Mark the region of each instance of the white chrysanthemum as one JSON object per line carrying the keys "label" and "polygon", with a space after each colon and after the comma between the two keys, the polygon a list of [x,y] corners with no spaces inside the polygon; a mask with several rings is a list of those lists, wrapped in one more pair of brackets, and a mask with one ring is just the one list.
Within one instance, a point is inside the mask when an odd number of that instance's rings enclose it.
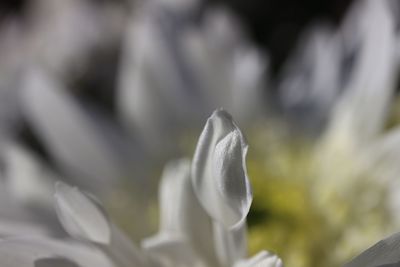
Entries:
{"label": "white chrysanthemum", "polygon": [[[140,249],[109,219],[101,205],[95,198],[63,183],[57,183],[55,196],[57,213],[66,231],[76,240],[56,240],[48,238],[11,238],[0,241],[0,260],[5,267],[46,266],[57,264],[57,266],[102,267],[169,267],[176,266],[187,267],[191,266],[234,267],[282,267],[282,262],[278,257],[267,252],[261,252],[246,260],[246,246],[245,219],[252,198],[244,162],[247,146],[240,130],[236,127],[229,114],[222,110],[217,110],[208,121],[199,141],[192,166],[189,160],[185,159],[169,163],[164,172],[160,188],[161,223],[159,233],[148,239],[144,240]],[[400,260],[399,251],[400,235],[396,234],[378,243],[348,263],[345,267],[370,267],[397,264]]]}
{"label": "white chrysanthemum", "polygon": [[184,159],[168,164],[163,175],[160,188],[161,221],[159,233],[148,239],[144,240],[140,249],[128,239],[108,217],[98,201],[77,189],[62,183],[57,183],[55,196],[57,213],[65,229],[76,241],[59,241],[47,239],[19,239],[0,242],[0,261],[7,266],[29,266],[50,258],[58,259],[63,264],[75,264],[79,266],[116,266],[120,267],[141,266],[178,266],[187,267],[192,266],[279,267],[283,264],[277,257],[264,251],[250,259],[246,259],[246,231],[245,218],[249,210],[252,197],[245,164],[247,145],[242,135],[229,114],[222,110],[217,110],[209,119],[199,141],[192,167],[189,160]]}

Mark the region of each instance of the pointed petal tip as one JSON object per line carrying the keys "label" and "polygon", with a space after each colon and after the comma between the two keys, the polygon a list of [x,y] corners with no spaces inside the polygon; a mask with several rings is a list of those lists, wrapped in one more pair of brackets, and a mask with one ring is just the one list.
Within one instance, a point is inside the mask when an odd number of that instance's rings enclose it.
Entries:
{"label": "pointed petal tip", "polygon": [[93,202],[90,197],[87,196],[76,187],[72,187],[60,181],[55,184],[55,189],[56,211],[60,221],[63,226],[68,233],[75,238],[102,244],[109,244],[111,239],[111,231],[108,219],[101,209],[98,206],[98,204]]}
{"label": "pointed petal tip", "polygon": [[234,122],[231,115],[223,109],[216,109],[208,120],[199,139],[193,159],[192,170],[192,182],[195,193],[203,207],[213,219],[219,222],[227,228],[235,228],[242,224],[248,214],[252,200],[251,186],[247,175],[247,171],[245,161],[248,145],[243,135]]}

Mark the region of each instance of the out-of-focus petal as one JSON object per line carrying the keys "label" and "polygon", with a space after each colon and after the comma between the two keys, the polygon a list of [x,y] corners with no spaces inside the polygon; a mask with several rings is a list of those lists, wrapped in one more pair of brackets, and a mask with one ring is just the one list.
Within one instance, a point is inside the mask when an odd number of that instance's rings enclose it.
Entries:
{"label": "out-of-focus petal", "polygon": [[221,266],[232,266],[235,262],[245,258],[247,254],[247,228],[245,223],[239,227],[235,229],[227,229],[219,223],[214,223],[214,239],[216,252],[219,262]]}
{"label": "out-of-focus petal", "polygon": [[147,267],[149,266],[154,267],[158,267],[157,263],[148,257],[148,255],[139,250],[139,249],[125,233],[119,229],[116,225],[112,224],[111,227],[111,241],[109,245],[100,245],[103,249],[116,263],[117,267],[132,267],[130,266]]}
{"label": "out-of-focus petal", "polygon": [[100,248],[121,267],[136,266],[141,267],[148,266],[149,262],[147,257],[142,253],[139,250],[131,240],[115,225],[109,221],[97,200],[87,196],[76,188],[71,187],[60,182],[56,184],[56,210],[62,224],[68,233],[75,238],[86,241],[93,242]]}
{"label": "out-of-focus petal", "polygon": [[[101,13],[95,5],[91,5],[88,1],[75,0],[64,2],[57,2],[45,0],[37,0],[29,8],[27,14],[32,23],[26,36],[25,44],[33,61],[38,63],[58,73],[66,72],[71,63],[79,63],[76,67],[83,65],[89,51],[98,43],[107,39],[102,36],[107,34],[102,30],[104,26],[101,17]],[[82,38],[75,38],[76,34]]]}
{"label": "out-of-focus petal", "polygon": [[[385,265],[391,266],[391,264],[399,264],[400,262],[400,234],[397,233],[387,238],[382,240],[374,245],[352,260],[348,263],[343,266],[346,267],[368,267],[387,266]],[[395,266],[399,265],[392,265]]]}
{"label": "out-of-focus petal", "polygon": [[40,259],[35,261],[34,266],[37,267],[55,267],[53,266],[62,267],[79,267],[79,265],[78,265],[72,261],[64,258],[43,258],[45,259]]}
{"label": "out-of-focus petal", "polygon": [[376,135],[382,129],[387,110],[388,105],[394,90],[394,85],[396,78],[398,66],[396,58],[397,49],[394,19],[389,8],[388,1],[377,1],[369,0],[367,1],[360,1],[358,6],[362,12],[356,12],[357,15],[356,19],[348,20],[353,23],[344,24],[343,35],[346,37],[347,28],[357,29],[355,32],[361,36],[352,34],[348,36],[358,40],[358,46],[354,44],[348,46],[354,46],[359,51],[355,61],[354,66],[341,98],[335,107],[331,123],[328,132],[336,136],[335,132],[342,132],[347,131],[350,138],[357,136],[353,141],[357,143],[363,143],[368,141]]}
{"label": "out-of-focus petal", "polygon": [[327,118],[333,104],[337,98],[340,88],[340,80],[339,73],[341,69],[340,62],[341,57],[340,40],[329,26],[322,23],[312,27],[304,33],[300,41],[297,50],[290,60],[285,64],[279,86],[280,100],[283,110],[298,126],[308,130],[320,130]]}
{"label": "out-of-focus petal", "polygon": [[147,239],[142,242],[142,247],[151,255],[155,257],[160,259],[160,261],[169,266],[197,266],[201,262],[193,249],[190,243],[188,243],[186,239],[164,233],[155,236]]}
{"label": "out-of-focus petal", "polygon": [[37,262],[44,259],[59,258],[63,258],[77,264],[80,267],[115,267],[111,261],[100,251],[90,246],[86,246],[78,243],[66,241],[59,241],[48,239],[41,239],[26,238],[22,239],[12,239],[0,241],[0,261],[2,267],[36,267]]}
{"label": "out-of-focus petal", "polygon": [[211,217],[223,225],[228,228],[234,227],[241,224],[245,219],[249,211],[252,200],[252,196],[250,184],[247,175],[245,160],[247,149],[247,144],[240,130],[233,121],[231,116],[225,111],[221,109],[214,112],[207,122],[198,142],[193,160],[192,169],[192,179],[194,190],[201,204]]}
{"label": "out-of-focus petal", "polygon": [[41,237],[48,236],[50,233],[48,229],[44,226],[37,223],[32,222],[28,222],[21,220],[9,220],[6,218],[4,218],[0,220],[0,237],[27,237],[27,236],[32,237]]}
{"label": "out-of-focus petal", "polygon": [[[29,203],[22,201],[18,201],[10,191],[7,184],[3,181],[3,177],[0,177],[0,237],[23,236],[46,236],[51,234],[53,229],[51,228],[55,225],[50,225],[47,217],[45,218],[39,217],[37,213],[30,209]],[[40,221],[46,221],[46,224],[41,224]]]}
{"label": "out-of-focus petal", "polygon": [[[150,12],[145,8],[146,16],[139,16],[132,21],[128,26],[126,37],[124,42],[124,46],[121,69],[119,77],[119,85],[117,99],[117,105],[123,121],[129,130],[143,140],[150,151],[159,152],[170,148],[170,145],[164,141],[160,134],[169,135],[174,123],[174,115],[178,115],[172,110],[176,108],[181,112],[188,103],[184,98],[185,94],[182,90],[185,86],[179,72],[180,68],[169,50],[171,40],[169,35],[165,33],[161,21],[157,21],[158,14],[157,9]],[[171,100],[173,105],[168,105]],[[182,116],[186,113],[182,111]]]}
{"label": "out-of-focus petal", "polygon": [[96,205],[86,196],[76,188],[73,188],[65,184],[58,182],[56,185],[56,191],[55,195],[56,203],[56,210],[61,222],[68,233],[75,238],[92,242],[103,244],[110,244],[111,232],[108,220],[102,210]]}
{"label": "out-of-focus petal", "polygon": [[278,257],[277,256],[265,251],[261,251],[250,259],[240,261],[236,263],[233,267],[282,267],[283,265],[282,260]]}
{"label": "out-of-focus petal", "polygon": [[17,200],[25,204],[38,204],[47,208],[52,207],[54,183],[58,177],[53,173],[29,151],[16,143],[9,143],[2,151],[2,155],[4,159],[6,168],[5,169],[5,185],[15,200]]}
{"label": "out-of-focus petal", "polygon": [[84,178],[76,181],[77,184],[83,185],[97,191],[109,185],[114,181],[122,176],[122,167],[113,149],[92,124],[93,122],[78,104],[67,93],[57,81],[52,79],[43,72],[37,71],[32,71],[27,75],[22,93],[23,101],[23,111],[28,120],[40,139],[49,151],[55,158],[57,162],[64,171],[74,177],[79,177]]}
{"label": "out-of-focus petal", "polygon": [[146,248],[150,244],[164,243],[166,237],[186,242],[197,255],[206,261],[208,265],[215,266],[217,261],[214,250],[213,237],[213,228],[211,219],[201,206],[193,191],[192,184],[190,177],[190,161],[186,159],[182,159],[168,163],[165,168],[161,179],[159,198],[161,211],[160,218],[160,232],[156,236],[144,241],[143,244]]}

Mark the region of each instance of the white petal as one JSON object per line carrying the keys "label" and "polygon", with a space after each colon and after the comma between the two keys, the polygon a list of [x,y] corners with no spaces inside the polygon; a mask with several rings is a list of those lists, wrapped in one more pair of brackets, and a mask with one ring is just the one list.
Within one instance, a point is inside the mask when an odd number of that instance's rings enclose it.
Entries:
{"label": "white petal", "polygon": [[86,241],[97,243],[101,249],[121,267],[134,266],[143,267],[149,264],[148,259],[125,234],[116,226],[109,222],[100,205],[97,201],[92,201],[92,198],[85,195],[77,189],[59,182],[56,186],[56,210],[62,224],[68,233],[75,238]]}
{"label": "white petal", "polygon": [[2,153],[5,159],[6,169],[5,173],[6,175],[5,184],[10,193],[12,194],[13,198],[25,204],[40,204],[47,208],[52,207],[54,182],[56,181],[56,175],[46,168],[44,164],[37,159],[31,152],[15,143],[11,143],[4,147]]}
{"label": "white petal", "polygon": [[[27,202],[23,203],[16,201],[15,197],[11,194],[10,190],[3,180],[3,177],[0,177],[0,237],[21,236],[45,236],[50,234],[51,228],[47,217],[38,219],[37,214],[32,211],[27,204],[32,204]],[[43,220],[46,221],[46,224],[39,223]]]}
{"label": "white petal", "polygon": [[186,159],[182,159],[168,163],[165,168],[161,179],[159,198],[161,211],[160,218],[161,222],[160,231],[156,236],[144,242],[146,244],[153,242],[161,237],[167,236],[176,239],[183,239],[191,245],[196,254],[203,258],[209,265],[214,266],[217,261],[214,250],[213,237],[213,231],[211,219],[201,206],[193,191],[190,175],[190,161]]}
{"label": "white petal", "polygon": [[327,117],[333,104],[336,99],[340,89],[340,79],[339,74],[341,67],[339,64],[341,59],[340,40],[334,33],[332,29],[326,25],[322,24],[317,24],[303,34],[296,52],[288,61],[285,65],[283,71],[283,77],[279,87],[280,96],[284,111],[302,127],[311,127],[311,130],[317,130]]}
{"label": "white petal", "polygon": [[59,241],[48,239],[12,239],[8,240],[4,240],[0,241],[0,261],[2,267],[36,267],[39,260],[40,264],[40,260],[52,258],[63,258],[77,264],[80,267],[115,267],[107,257],[95,248],[77,243],[65,241]]}
{"label": "white petal", "polygon": [[115,152],[105,139],[92,124],[93,122],[83,110],[57,81],[50,78],[44,72],[36,71],[32,71],[27,75],[22,93],[24,114],[41,140],[60,166],[69,174],[73,177],[81,177],[86,179],[78,180],[86,186],[100,188],[111,183],[113,179],[121,177],[121,165]]}
{"label": "white petal", "polygon": [[73,188],[65,184],[58,182],[56,185],[56,192],[55,196],[56,202],[56,210],[60,220],[66,231],[72,236],[79,239],[104,244],[110,244],[111,235],[110,226],[108,220],[102,210],[90,199],[76,188]]}
{"label": "white petal", "polygon": [[357,29],[347,36],[356,39],[357,45],[351,44],[354,50],[359,50],[359,54],[356,58],[350,78],[345,88],[341,98],[336,107],[330,127],[330,131],[334,132],[337,131],[342,132],[341,127],[349,128],[350,137],[356,142],[367,142],[377,134],[383,128],[388,105],[390,101],[395,88],[398,66],[396,59],[397,48],[395,30],[394,19],[389,9],[388,1],[378,1],[369,0],[365,1],[360,1],[358,7],[360,8],[355,21],[349,20],[353,23],[349,25],[345,24],[344,34],[346,34],[346,30]]}
{"label": "white petal", "polygon": [[[368,249],[345,265],[343,267],[371,267],[384,266],[392,264],[400,263],[400,233],[397,233],[379,242],[373,246]],[[394,265],[392,266],[398,266]]]}
{"label": "white petal", "polygon": [[171,266],[194,266],[200,262],[200,261],[195,252],[191,246],[184,238],[180,238],[175,236],[171,236],[167,234],[160,234],[156,236],[148,239],[142,242],[142,246],[149,254],[158,258],[162,261],[164,261]]}
{"label": "white petal", "polygon": [[241,224],[245,219],[249,211],[252,199],[252,195],[249,181],[247,175],[245,160],[247,149],[247,144],[239,128],[236,126],[231,117],[227,112],[221,109],[214,112],[208,120],[204,129],[199,139],[193,159],[192,172],[192,179],[194,190],[201,204],[211,217],[227,227],[234,227]]}
{"label": "white petal", "polygon": [[158,265],[151,261],[147,255],[141,251],[139,249],[125,233],[120,230],[114,223],[111,227],[111,241],[109,245],[102,245],[103,250],[115,261],[118,267],[130,267],[132,266],[143,267],[147,266],[158,267]]}
{"label": "white petal", "polygon": [[234,266],[235,267],[283,267],[282,260],[275,255],[271,254],[270,253],[265,251],[261,251],[250,259],[237,262]]}
{"label": "white petal", "polygon": [[241,48],[235,53],[232,74],[232,97],[231,97],[233,112],[232,110],[234,116],[241,125],[247,125],[250,123],[254,122],[254,118],[257,118],[264,114],[266,109],[265,104],[266,103],[265,94],[266,82],[267,80],[265,76],[268,71],[268,57],[264,54],[252,47],[246,47]]}
{"label": "white petal", "polygon": [[0,221],[0,237],[17,237],[21,236],[26,237],[42,237],[50,235],[50,230],[40,224],[32,222],[28,222],[21,220],[9,220],[3,217]]}
{"label": "white petal", "polygon": [[246,257],[247,253],[247,236],[246,234],[247,228],[245,224],[235,229],[227,229],[218,223],[214,223],[214,239],[217,256],[221,266],[231,266],[237,261],[242,259]]}
{"label": "white petal", "polygon": [[[0,237],[21,236],[45,236],[50,234],[50,229],[41,224],[34,220],[34,217],[31,213],[31,211],[20,205],[13,200],[12,196],[1,190],[0,195],[2,196],[0,200]],[[1,188],[4,185],[0,184]]]}
{"label": "white petal", "polygon": [[[149,9],[142,10],[142,14],[132,21],[127,34],[124,46],[124,53],[119,83],[117,102],[123,120],[127,126],[134,134],[139,135],[146,142],[146,146],[154,152],[160,153],[173,148],[169,142],[165,142],[164,136],[174,137],[173,133],[175,129],[182,126],[182,120],[186,125],[195,119],[199,100],[196,91],[195,77],[188,66],[186,57],[182,54],[180,45],[181,33],[181,25],[177,25],[174,18],[151,5]],[[170,25],[167,33],[165,21]]]}
{"label": "white petal", "polygon": [[79,265],[78,265],[72,261],[64,258],[44,258],[42,259],[36,260],[34,264],[35,266],[36,267],[55,267],[53,266],[62,267],[79,267]]}

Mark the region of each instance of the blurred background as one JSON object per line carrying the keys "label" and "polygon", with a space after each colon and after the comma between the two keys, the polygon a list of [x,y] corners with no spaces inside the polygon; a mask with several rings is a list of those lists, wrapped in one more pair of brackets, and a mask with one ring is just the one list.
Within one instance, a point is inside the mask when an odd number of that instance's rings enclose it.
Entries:
{"label": "blurred background", "polygon": [[1,189],[0,220],[10,223],[30,221],[51,224],[56,236],[60,230],[52,213],[51,196],[53,181],[62,179],[96,194],[121,226],[136,240],[155,232],[158,219],[158,183],[165,163],[176,158],[192,156],[197,139],[206,120],[215,108],[225,107],[233,116],[249,141],[248,170],[253,187],[254,201],[248,219],[250,255],[264,248],[279,254],[287,266],[299,267],[338,266],[379,239],[400,229],[400,100],[399,96],[400,30],[400,0],[333,0],[329,1],[261,0],[69,0],[7,0],[0,3],[0,151]]}

